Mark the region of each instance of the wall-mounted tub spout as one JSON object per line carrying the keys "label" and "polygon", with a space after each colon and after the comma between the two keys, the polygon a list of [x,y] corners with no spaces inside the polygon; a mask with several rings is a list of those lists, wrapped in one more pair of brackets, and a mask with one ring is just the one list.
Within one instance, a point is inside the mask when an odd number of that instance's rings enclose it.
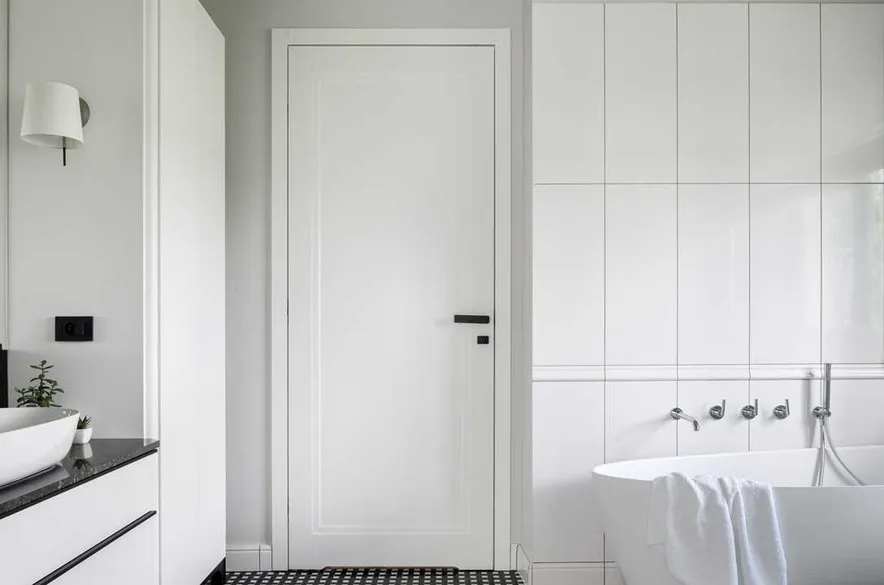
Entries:
{"label": "wall-mounted tub spout", "polygon": [[695,431],[700,431],[700,425],[697,419],[691,416],[686,414],[682,409],[676,407],[670,411],[670,415],[673,419],[678,420],[684,420],[692,423],[693,429]]}

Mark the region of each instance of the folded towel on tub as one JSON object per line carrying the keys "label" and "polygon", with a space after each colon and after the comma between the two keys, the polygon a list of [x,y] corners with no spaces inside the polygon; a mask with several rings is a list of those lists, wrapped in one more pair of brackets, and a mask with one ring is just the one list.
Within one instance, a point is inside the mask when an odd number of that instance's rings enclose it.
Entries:
{"label": "folded towel on tub", "polygon": [[672,576],[687,585],[787,585],[786,562],[777,517],[775,502],[771,486],[741,479],[709,477],[690,477],[677,473],[654,479],[648,525],[648,545],[664,545],[667,564]]}

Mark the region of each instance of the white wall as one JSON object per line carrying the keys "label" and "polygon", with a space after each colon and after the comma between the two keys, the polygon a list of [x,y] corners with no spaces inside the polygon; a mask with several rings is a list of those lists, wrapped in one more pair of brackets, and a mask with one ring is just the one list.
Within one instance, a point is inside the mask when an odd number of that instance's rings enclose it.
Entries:
{"label": "white wall", "polygon": [[[28,365],[44,358],[56,364],[55,375],[66,391],[60,403],[83,411],[94,417],[95,437],[135,437],[143,434],[142,291],[142,124],[143,94],[142,65],[143,11],[141,3],[100,0],[61,2],[54,0],[11,0],[9,52],[9,306],[10,386],[26,384],[29,377]],[[85,130],[85,149],[69,152],[67,168],[62,166],[61,153],[27,145],[19,137],[24,88],[28,81],[58,80],[76,86],[92,107],[92,119]],[[56,315],[95,315],[95,341],[91,343],[54,343],[54,319]]]}
{"label": "white wall", "polygon": [[[588,501],[593,467],[604,462],[644,457],[808,446],[812,428],[809,411],[816,403],[822,362],[836,362],[833,400],[842,404],[831,421],[842,444],[884,441],[878,418],[860,405],[879,404],[884,386],[884,5],[547,3],[534,5],[535,204],[534,225],[535,296],[534,441],[535,562],[535,578],[602,582],[604,553],[600,528]],[[702,420],[699,434],[667,416],[676,405]],[[761,415],[750,423],[740,416],[740,408],[758,397]],[[784,422],[773,418],[772,409],[789,398],[794,414]],[[711,420],[708,410],[726,398],[726,419]],[[564,563],[579,576],[566,576],[555,563]]]}
{"label": "white wall", "polygon": [[[524,282],[530,277],[525,261],[525,242],[515,240],[524,234],[523,155],[523,3],[504,0],[383,0],[368,2],[357,0],[314,0],[295,2],[284,0],[204,0],[204,4],[226,36],[228,53],[227,77],[228,119],[228,351],[228,542],[237,547],[256,550],[259,544],[269,542],[269,417],[268,338],[270,114],[269,110],[270,28],[403,27],[443,28],[476,27],[513,29],[513,136],[514,280]],[[514,403],[526,400],[528,374],[524,342],[514,349]],[[524,308],[514,305],[514,332],[522,332],[527,327]],[[514,411],[514,425],[522,426],[525,408]],[[522,502],[513,502],[517,517],[522,510]],[[528,299],[514,299],[524,306]],[[519,530],[518,518],[513,529]]]}

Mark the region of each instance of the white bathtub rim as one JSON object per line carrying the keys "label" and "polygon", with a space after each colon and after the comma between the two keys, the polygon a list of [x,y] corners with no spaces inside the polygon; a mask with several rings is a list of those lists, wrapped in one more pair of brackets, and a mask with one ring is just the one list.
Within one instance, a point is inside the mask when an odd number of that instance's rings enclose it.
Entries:
{"label": "white bathtub rim", "polygon": [[[816,458],[818,451],[817,447],[796,449],[755,451],[714,454],[645,458],[608,463],[595,467],[592,472],[594,477],[636,481],[646,483],[652,483],[655,478],[664,476],[674,471],[664,469],[668,464],[679,463],[687,461],[699,462],[706,461],[720,461],[728,459],[760,459],[774,455],[781,457],[795,456],[799,457]],[[844,455],[855,453],[880,451],[882,461],[884,461],[884,445],[863,445],[861,446],[838,447],[838,452]],[[864,487],[862,486],[839,486],[824,486],[818,489],[853,487]],[[727,475],[710,472],[701,475],[723,476]],[[795,486],[782,486],[782,489],[790,489]],[[652,469],[660,470],[651,472]]]}

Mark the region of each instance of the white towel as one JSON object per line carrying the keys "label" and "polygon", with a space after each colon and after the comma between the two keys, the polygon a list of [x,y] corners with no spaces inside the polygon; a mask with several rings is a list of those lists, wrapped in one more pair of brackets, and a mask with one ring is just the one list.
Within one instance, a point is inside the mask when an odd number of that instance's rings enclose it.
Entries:
{"label": "white towel", "polygon": [[687,585],[787,585],[786,563],[771,486],[750,481],[731,478],[699,477],[691,478],[683,474],[671,474],[654,480],[648,523],[648,545],[665,545],[667,565],[673,577]]}

